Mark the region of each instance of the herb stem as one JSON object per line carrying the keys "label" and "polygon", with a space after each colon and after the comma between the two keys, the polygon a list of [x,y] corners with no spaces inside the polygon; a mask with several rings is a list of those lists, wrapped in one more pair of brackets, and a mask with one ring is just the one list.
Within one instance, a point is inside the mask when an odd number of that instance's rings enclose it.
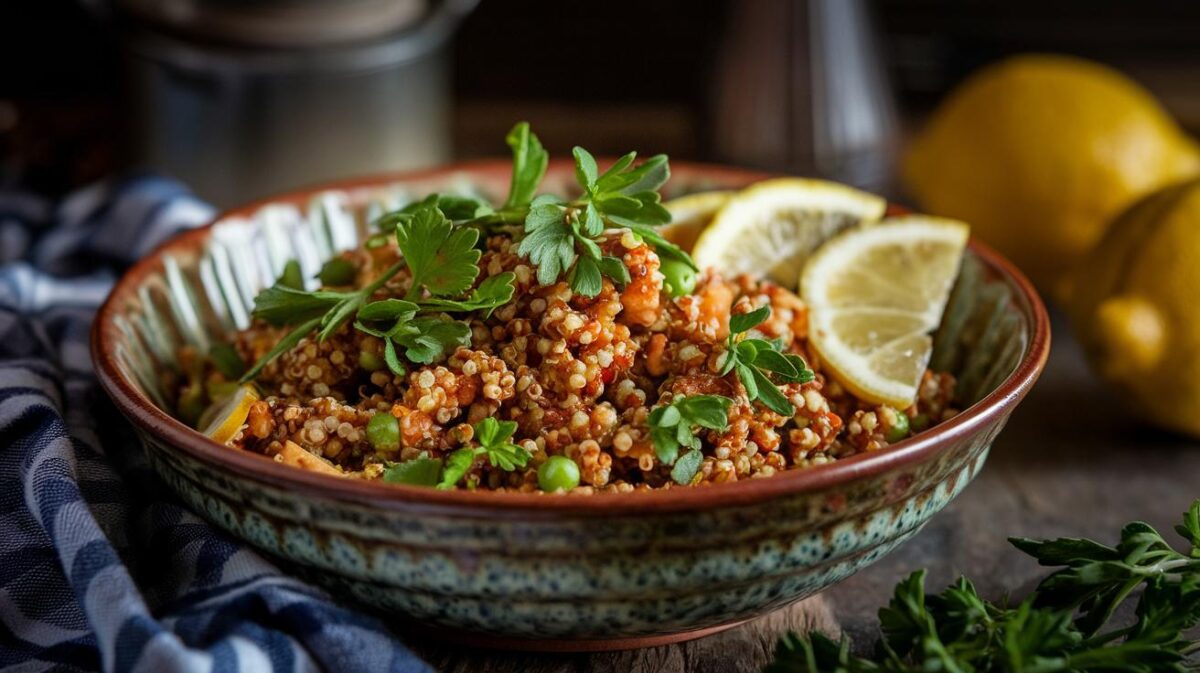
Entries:
{"label": "herb stem", "polygon": [[1187,567],[1195,562],[1193,559],[1181,558],[1169,561],[1161,562],[1147,568],[1147,574],[1165,574],[1179,568]]}
{"label": "herb stem", "polygon": [[496,233],[514,225],[523,225],[530,209],[526,206],[521,206],[497,210],[491,213],[469,220],[455,223],[462,226],[469,226],[479,229],[484,233]]}
{"label": "herb stem", "polygon": [[382,287],[407,265],[403,259],[398,261],[386,269],[381,275],[360,291],[364,298],[368,298],[376,291]]}

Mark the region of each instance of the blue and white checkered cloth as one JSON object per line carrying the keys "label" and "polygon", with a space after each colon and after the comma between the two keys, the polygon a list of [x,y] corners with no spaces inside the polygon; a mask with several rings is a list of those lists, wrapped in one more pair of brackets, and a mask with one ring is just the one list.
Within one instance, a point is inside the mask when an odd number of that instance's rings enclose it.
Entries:
{"label": "blue and white checkered cloth", "polygon": [[271,562],[186,511],[149,470],[131,432],[94,382],[88,344],[91,317],[120,269],[174,233],[206,222],[214,212],[173,181],[144,177],[93,187],[56,204],[30,195],[0,191],[0,669],[6,671],[83,670],[169,672],[431,671],[377,621],[334,603],[325,593],[282,574]]}

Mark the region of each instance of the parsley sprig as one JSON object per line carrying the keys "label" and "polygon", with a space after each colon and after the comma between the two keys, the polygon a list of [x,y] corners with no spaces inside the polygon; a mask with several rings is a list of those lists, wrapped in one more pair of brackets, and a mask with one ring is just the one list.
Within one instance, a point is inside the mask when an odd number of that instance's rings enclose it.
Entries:
{"label": "parsley sprig", "polygon": [[795,413],[794,407],[771,380],[772,375],[784,383],[806,383],[812,381],[815,375],[800,355],[780,352],[781,346],[780,342],[747,336],[749,331],[763,322],[770,316],[771,310],[769,306],[764,306],[747,313],[731,315],[730,320],[730,333],[727,340],[725,360],[720,373],[725,375],[732,371],[736,372],[751,401],[759,401],[774,412],[788,417]]}
{"label": "parsley sprig", "polygon": [[[540,285],[551,285],[565,277],[573,291],[588,298],[601,292],[604,276],[620,286],[630,281],[628,270],[618,257],[605,255],[597,242],[607,227],[626,227],[654,247],[659,257],[679,260],[695,271],[699,270],[688,253],[665,239],[655,228],[670,221],[670,213],[662,206],[658,190],[671,177],[667,156],[658,154],[635,166],[637,152],[626,153],[602,174],[593,155],[580,146],[573,149],[576,178],[582,195],[572,201],[548,194],[537,195],[550,157],[527,123],[518,123],[505,138],[513,155],[513,170],[508,198],[499,209],[471,197],[436,195],[436,204],[456,226],[475,229],[484,233],[508,232],[521,240],[516,251],[537,266]],[[413,217],[413,206],[380,217],[379,225],[383,230]]]}
{"label": "parsley sprig", "polygon": [[[367,249],[385,245],[393,234],[403,257],[360,290],[330,290],[352,284],[357,271],[348,261],[335,258],[326,263],[318,275],[326,289],[305,292],[298,264],[289,265],[279,282],[257,295],[253,315],[272,325],[293,328],[240,379],[244,382],[254,379],[268,363],[314,332],[322,342],[351,320],[356,329],[383,339],[388,368],[399,375],[407,372],[405,361],[421,364],[434,362],[456,345],[469,345],[469,327],[451,314],[489,313],[512,299],[514,274],[507,272],[488,278],[471,290],[478,277],[481,238],[501,231],[520,239],[517,252],[538,266],[538,282],[549,286],[565,275],[574,291],[588,297],[600,293],[604,276],[621,285],[631,280],[627,269],[619,258],[603,254],[598,241],[607,227],[627,227],[655,247],[660,257],[677,259],[696,269],[689,255],[660,236],[654,228],[671,220],[657,191],[671,175],[666,156],[658,155],[635,166],[636,152],[624,155],[602,174],[591,154],[579,147],[573,151],[581,196],[571,201],[537,193],[549,163],[549,156],[526,122],[518,123],[506,137],[514,159],[509,195],[499,209],[474,197],[437,194],[376,219],[379,232],[366,240]],[[413,278],[404,298],[373,299],[406,266]]]}
{"label": "parsley sprig", "polygon": [[586,150],[578,146],[573,149],[576,179],[583,193],[578,199],[567,201],[548,195],[541,196],[532,201],[518,253],[538,265],[538,281],[545,286],[554,283],[565,273],[572,290],[584,296],[595,296],[602,289],[602,277],[607,277],[619,285],[630,282],[628,271],[619,258],[603,255],[597,241],[607,226],[626,227],[653,245],[660,256],[681,260],[693,269],[698,270],[689,255],[663,238],[654,228],[670,221],[670,213],[661,205],[658,190],[670,177],[667,156],[657,155],[635,167],[636,152],[625,154],[601,175],[595,158]]}
{"label": "parsley sprig", "polygon": [[454,488],[474,465],[477,457],[486,457],[489,464],[505,471],[512,471],[526,466],[531,457],[528,450],[510,441],[518,426],[515,421],[499,421],[491,416],[474,425],[474,438],[479,446],[459,448],[448,454],[444,462],[435,458],[424,456],[390,466],[383,476],[385,481],[412,485],[435,486],[440,489]]}
{"label": "parsley sprig", "polygon": [[[693,429],[698,427],[721,431],[728,427],[728,411],[733,402],[730,398],[716,395],[692,395],[673,399],[669,404],[660,406],[651,411],[648,417],[651,437],[657,457],[664,464],[673,466],[671,474],[673,480],[682,485],[689,484],[702,464],[701,441]],[[691,449],[682,456],[678,454],[682,446]]]}
{"label": "parsley sprig", "polygon": [[[294,326],[289,332],[241,378],[243,382],[253,379],[274,358],[296,346],[303,338],[315,332],[322,342],[353,318],[356,329],[385,340],[385,361],[396,375],[408,371],[399,355],[420,364],[430,364],[456,345],[469,345],[470,328],[445,314],[481,311],[486,315],[510,300],[514,291],[511,271],[491,276],[466,296],[479,274],[480,251],[475,247],[480,235],[476,229],[454,227],[438,207],[436,195],[422,202],[409,216],[395,221],[395,236],[403,258],[383,271],[375,280],[361,289],[347,292],[322,290],[308,292],[279,282],[257,295],[253,315],[275,326]],[[404,299],[369,300],[407,266],[412,280]]]}
{"label": "parsley sprig", "polygon": [[471,331],[467,324],[444,314],[480,312],[486,317],[496,308],[510,301],[514,291],[512,272],[506,272],[487,278],[464,299],[479,273],[478,262],[482,254],[476,247],[480,234],[473,228],[456,228],[438,207],[439,198],[435,196],[428,199],[407,218],[396,222],[396,240],[411,273],[411,284],[403,299],[384,299],[366,304],[357,313],[356,328],[383,340],[385,361],[392,372],[402,376],[407,370],[400,356],[413,363],[430,364],[455,347],[469,345]]}
{"label": "parsley sprig", "polygon": [[[1012,607],[983,600],[964,577],[936,596],[925,594],[924,571],[915,572],[897,586],[891,603],[880,611],[882,635],[875,658],[855,657],[848,639],[837,642],[815,632],[806,637],[785,636],[767,673],[866,672],[906,673],[922,671],[1027,671],[1040,673],[1120,671],[1131,673],[1183,673],[1200,670],[1200,643],[1186,634],[1200,622],[1200,500],[1196,500],[1176,529],[1191,547],[1186,554],[1176,551],[1153,527],[1139,522],[1126,525],[1115,548],[1089,540],[1068,538],[1044,541],[1014,538],[1011,543],[1044,565],[1061,568],[1040,582],[1032,596]],[[1140,589],[1132,624],[1110,628],[1111,616]]]}

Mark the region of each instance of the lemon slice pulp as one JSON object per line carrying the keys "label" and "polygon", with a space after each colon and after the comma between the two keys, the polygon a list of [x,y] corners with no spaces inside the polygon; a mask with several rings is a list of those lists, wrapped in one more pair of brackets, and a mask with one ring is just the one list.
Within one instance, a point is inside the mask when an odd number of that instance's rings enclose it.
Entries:
{"label": "lemon slice pulp", "polygon": [[804,269],[799,292],[809,307],[809,339],[828,372],[853,393],[866,401],[904,409],[914,403],[918,386],[929,360],[932,346],[931,332],[937,328],[957,273],[969,233],[967,225],[953,220],[916,215],[890,218],[875,226],[848,231],[817,250]]}
{"label": "lemon slice pulp", "polygon": [[723,190],[689,194],[667,201],[662,205],[672,214],[672,222],[660,228],[660,232],[666,239],[687,251],[692,250],[698,237],[711,222],[716,214],[736,192]]}
{"label": "lemon slice pulp", "polygon": [[253,385],[241,385],[227,397],[216,401],[203,413],[197,426],[201,432],[217,442],[223,444],[228,443],[237,433],[246,421],[251,405],[261,398]]}
{"label": "lemon slice pulp", "polygon": [[886,202],[883,198],[842,185],[818,180],[791,178],[778,178],[757,183],[737,193],[720,209],[709,226],[703,230],[695,244],[692,256],[701,268],[713,267],[722,274],[732,276],[746,273],[768,277],[786,287],[794,287],[808,257],[815,249],[834,235],[851,226],[878,220],[884,213]]}

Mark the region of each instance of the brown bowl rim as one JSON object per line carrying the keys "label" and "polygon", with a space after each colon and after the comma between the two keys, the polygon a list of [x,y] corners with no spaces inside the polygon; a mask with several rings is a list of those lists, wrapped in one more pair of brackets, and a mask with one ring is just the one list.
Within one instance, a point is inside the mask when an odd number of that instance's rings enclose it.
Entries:
{"label": "brown bowl rim", "polygon": [[[864,453],[810,469],[785,471],[770,477],[708,486],[589,496],[556,495],[435,489],[340,478],[283,465],[268,457],[219,445],[156,407],[118,368],[112,346],[120,334],[113,317],[132,295],[146,275],[159,269],[165,252],[200,246],[214,224],[232,217],[246,217],[267,203],[306,203],[315,192],[376,187],[403,180],[420,180],[456,173],[508,171],[509,160],[484,159],[460,162],[429,169],[374,175],[323,183],[260,200],[222,212],[212,222],[168,239],[122,275],[97,313],[91,331],[91,349],[99,381],[119,410],[137,426],[202,462],[234,472],[240,476],[300,493],[355,502],[388,509],[424,509],[477,514],[481,509],[506,518],[546,519],[557,515],[598,516],[690,511],[751,504],[798,493],[823,491],[930,459],[953,443],[977,433],[1006,414],[1027,394],[1041,373],[1049,353],[1051,336],[1047,311],[1030,281],[1008,260],[973,236],[967,247],[991,269],[1017,290],[1014,300],[1032,328],[1027,349],[1014,371],[993,391],[954,418],[878,452]],[[775,176],[747,169],[677,160],[671,164],[676,173],[726,177],[733,183],[745,183]],[[562,171],[567,161],[552,161],[551,170]]]}

